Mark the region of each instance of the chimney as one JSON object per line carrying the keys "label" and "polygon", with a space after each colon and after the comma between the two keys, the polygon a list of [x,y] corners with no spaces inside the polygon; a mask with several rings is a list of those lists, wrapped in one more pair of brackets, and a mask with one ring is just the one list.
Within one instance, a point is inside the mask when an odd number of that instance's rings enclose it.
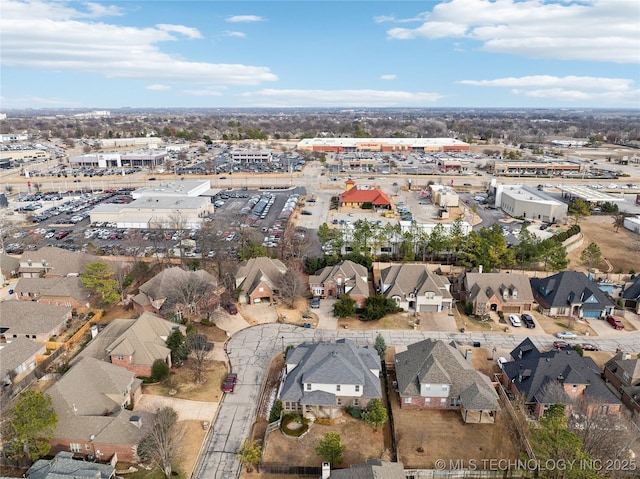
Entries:
{"label": "chimney", "polygon": [[322,470],[321,479],[329,479],[331,471],[329,462],[323,462],[322,465]]}

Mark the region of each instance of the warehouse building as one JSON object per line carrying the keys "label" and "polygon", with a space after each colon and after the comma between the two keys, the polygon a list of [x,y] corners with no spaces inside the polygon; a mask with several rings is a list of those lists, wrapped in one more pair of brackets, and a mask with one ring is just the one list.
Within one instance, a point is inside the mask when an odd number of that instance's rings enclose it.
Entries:
{"label": "warehouse building", "polygon": [[454,152],[469,151],[470,147],[467,143],[451,138],[312,138],[300,140],[296,148],[301,151],[346,153],[361,152],[373,152],[400,153],[415,152],[419,153],[428,152]]}
{"label": "warehouse building", "polygon": [[513,217],[545,222],[551,223],[564,220],[567,216],[567,204],[557,200],[546,194],[531,187],[520,185],[497,185],[495,191],[495,204],[500,207],[503,211]]}

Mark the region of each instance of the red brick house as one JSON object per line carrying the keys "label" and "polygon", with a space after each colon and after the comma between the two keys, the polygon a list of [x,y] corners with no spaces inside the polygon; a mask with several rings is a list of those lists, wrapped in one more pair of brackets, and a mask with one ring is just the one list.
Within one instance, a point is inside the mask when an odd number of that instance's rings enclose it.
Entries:
{"label": "red brick house", "polygon": [[604,364],[604,377],[621,396],[621,401],[632,411],[640,414],[640,355],[637,353],[630,353],[620,352]]}
{"label": "red brick house", "polygon": [[349,294],[352,299],[356,301],[356,305],[360,308],[364,307],[365,300],[369,295],[368,272],[365,267],[349,260],[345,260],[338,264],[333,266],[328,266],[318,271],[313,275],[309,276],[309,283],[310,289],[313,295],[319,297],[336,299],[343,294]]}

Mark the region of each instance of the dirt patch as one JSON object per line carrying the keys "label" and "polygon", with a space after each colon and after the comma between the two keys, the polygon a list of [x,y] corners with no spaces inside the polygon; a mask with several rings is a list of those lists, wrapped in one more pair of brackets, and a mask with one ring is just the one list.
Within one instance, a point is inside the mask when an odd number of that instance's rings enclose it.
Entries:
{"label": "dirt patch", "polygon": [[221,386],[227,373],[227,367],[225,363],[220,361],[213,361],[206,367],[203,376],[205,380],[197,385],[194,381],[194,373],[189,366],[189,360],[187,360],[182,367],[170,369],[170,377],[157,384],[151,384],[143,385],[143,393],[157,395],[200,401],[215,402],[220,401],[222,394]]}
{"label": "dirt patch", "polygon": [[354,464],[360,464],[371,458],[379,458],[385,455],[384,435],[383,431],[375,432],[362,421],[345,414],[341,417],[336,419],[332,425],[311,424],[308,432],[303,438],[296,438],[285,436],[279,429],[270,433],[264,452],[263,461],[268,462],[280,463],[295,466],[321,466],[322,459],[315,452],[315,447],[327,432],[337,432],[341,437],[342,444],[347,446],[343,455],[345,467]]}
{"label": "dirt patch", "polygon": [[116,305],[112,307],[101,317],[99,322],[104,324],[108,323],[114,319],[133,319],[138,317],[140,315],[134,309],[123,305]]}
{"label": "dirt patch", "polygon": [[216,342],[225,342],[228,338],[227,333],[215,325],[205,325],[201,323],[196,323],[196,327],[198,331],[198,333],[206,335],[209,341]]}
{"label": "dirt patch", "polygon": [[578,321],[574,319],[570,320],[565,317],[560,317],[554,318],[543,315],[537,312],[531,312],[536,322],[546,333],[555,335],[557,333],[561,331],[573,331],[579,336],[598,336],[596,332],[588,325],[582,321]]}
{"label": "dirt patch", "polygon": [[204,430],[200,421],[189,420],[191,421],[182,421],[177,424],[183,428],[183,437],[180,442],[182,448],[179,455],[179,460],[175,467],[180,473],[180,477],[190,477],[197,460],[199,453],[207,432]]}
{"label": "dirt patch", "polygon": [[519,451],[512,443],[512,435],[507,424],[506,413],[498,413],[495,424],[464,424],[459,411],[431,410],[401,410],[396,401],[392,401],[394,419],[398,449],[398,461],[403,463],[406,468],[434,468],[436,460],[441,459],[447,461],[464,461],[465,465],[474,459],[479,466],[483,459],[518,459]]}
{"label": "dirt patch", "polygon": [[[584,238],[583,245],[568,254],[571,269],[581,269],[580,253],[592,242],[598,244],[604,259],[597,267],[600,271],[613,273],[618,272],[640,271],[640,238],[635,234],[623,228],[616,232],[613,223],[613,218],[608,216],[596,216],[583,219],[579,224]],[[611,265],[611,272],[609,266],[606,261]],[[635,254],[630,253],[635,250]]]}

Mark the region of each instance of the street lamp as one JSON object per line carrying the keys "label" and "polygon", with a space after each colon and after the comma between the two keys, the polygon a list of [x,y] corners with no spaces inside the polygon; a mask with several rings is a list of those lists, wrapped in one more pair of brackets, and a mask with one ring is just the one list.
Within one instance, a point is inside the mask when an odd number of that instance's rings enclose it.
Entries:
{"label": "street lamp", "polygon": [[281,336],[281,344],[282,352],[284,355],[284,336]]}

